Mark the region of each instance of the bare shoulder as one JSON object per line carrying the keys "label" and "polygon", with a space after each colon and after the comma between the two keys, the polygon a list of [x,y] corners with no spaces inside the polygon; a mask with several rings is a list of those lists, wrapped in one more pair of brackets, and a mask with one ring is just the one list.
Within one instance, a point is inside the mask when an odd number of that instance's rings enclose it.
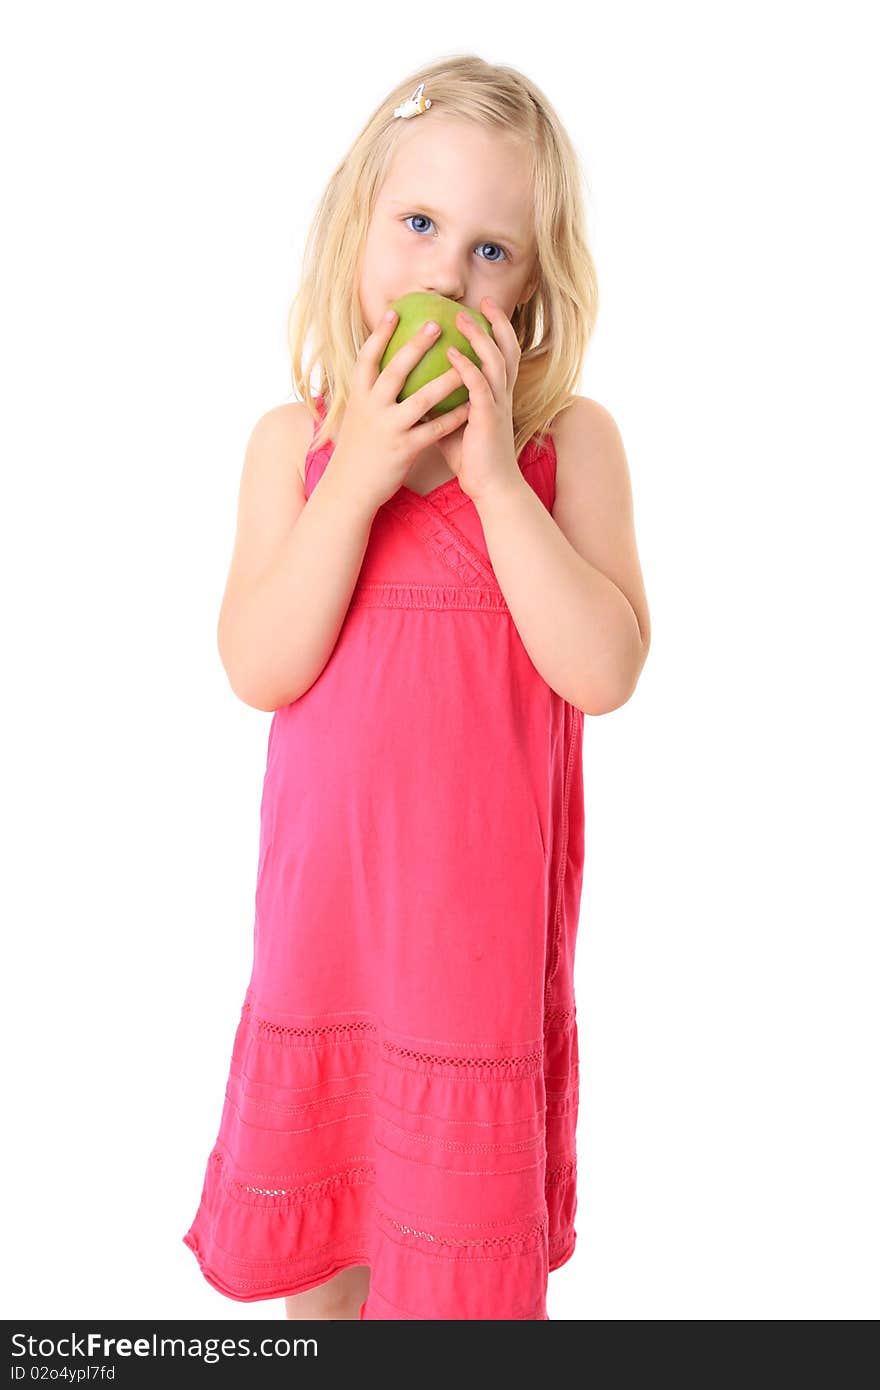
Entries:
{"label": "bare shoulder", "polygon": [[564,440],[574,432],[580,435],[585,430],[592,432],[602,429],[609,430],[616,430],[616,424],[610,412],[598,402],[593,399],[577,395],[552,419],[550,430],[555,444]]}
{"label": "bare shoulder", "polygon": [[590,398],[577,396],[553,418],[550,429],[556,453],[556,494],[551,514],[575,550],[616,585],[627,598],[636,615],[646,654],[650,641],[650,618],[635,534],[633,497],[629,467],[621,433],[613,416],[604,406]]}
{"label": "bare shoulder", "polygon": [[255,427],[255,433],[258,429],[267,436],[273,435],[281,441],[286,436],[290,442],[300,479],[305,483],[305,459],[309,449],[313,435],[313,419],[305,402],[296,401],[284,403],[267,411],[260,419]]}
{"label": "bare shoulder", "polygon": [[550,428],[556,455],[556,500],[562,504],[575,493],[584,501],[587,488],[601,484],[604,469],[606,484],[614,475],[619,489],[629,484],[628,467],[619,430],[611,413],[596,400],[576,395],[552,420]]}
{"label": "bare shoulder", "polygon": [[312,421],[305,403],[284,403],[267,411],[255,423],[248,438],[239,490],[236,535],[223,607],[257,579],[270,566],[306,503],[304,460],[312,437]]}

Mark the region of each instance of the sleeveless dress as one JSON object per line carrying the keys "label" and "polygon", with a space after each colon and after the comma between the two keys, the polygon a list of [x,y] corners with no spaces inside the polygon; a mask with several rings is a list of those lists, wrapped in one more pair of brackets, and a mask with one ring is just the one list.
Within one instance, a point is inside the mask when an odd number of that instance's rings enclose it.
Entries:
{"label": "sleeveless dress", "polygon": [[[377,510],[355,589],[333,652],[316,681],[298,699],[274,712],[268,736],[255,905],[253,968],[234,1039],[225,1101],[196,1216],[184,1238],[209,1283],[233,1300],[249,1301],[298,1294],[351,1265],[370,1266],[370,1290],[359,1317],[390,1320],[546,1319],[547,1274],[571,1257],[575,1244],[578,1053],[573,971],[584,859],[583,712],[552,691],[526,652],[491,565],[478,512],[454,476],[423,496],[404,486]],[[517,458],[522,474],[549,511],[554,501],[556,457],[551,434],[528,441]],[[306,455],[306,497],[318,487],[335,443]]]}

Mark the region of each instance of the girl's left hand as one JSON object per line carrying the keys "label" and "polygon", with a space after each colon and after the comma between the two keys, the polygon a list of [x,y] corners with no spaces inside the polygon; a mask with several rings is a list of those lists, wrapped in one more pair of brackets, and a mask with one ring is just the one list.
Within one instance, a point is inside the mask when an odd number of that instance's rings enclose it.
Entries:
{"label": "girl's left hand", "polygon": [[515,450],[512,409],[514,387],[518,372],[521,350],[514,328],[501,308],[487,297],[481,301],[480,309],[492,326],[494,340],[466,313],[457,314],[456,326],[471,344],[481,363],[481,368],[455,349],[448,349],[448,360],[458,371],[469,393],[470,407],[467,420],[461,427],[437,441],[437,447],[465,493],[475,502],[490,492],[508,487],[521,477]]}

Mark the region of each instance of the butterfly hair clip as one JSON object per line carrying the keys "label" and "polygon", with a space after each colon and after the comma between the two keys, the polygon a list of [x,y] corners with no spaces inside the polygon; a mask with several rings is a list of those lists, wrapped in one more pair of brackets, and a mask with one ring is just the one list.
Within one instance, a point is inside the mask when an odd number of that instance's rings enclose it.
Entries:
{"label": "butterfly hair clip", "polygon": [[432,105],[431,99],[423,97],[425,83],[421,82],[417,87],[411,97],[406,100],[394,110],[394,118],[402,117],[409,118],[424,112]]}

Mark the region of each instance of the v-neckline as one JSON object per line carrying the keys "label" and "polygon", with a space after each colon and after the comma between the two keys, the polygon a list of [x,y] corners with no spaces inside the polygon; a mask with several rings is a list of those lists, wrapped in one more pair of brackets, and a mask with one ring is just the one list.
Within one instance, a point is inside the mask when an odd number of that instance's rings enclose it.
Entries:
{"label": "v-neckline", "polygon": [[400,490],[410,496],[415,497],[423,501],[428,500],[450,488],[454,485],[458,485],[459,480],[457,474],[453,476],[424,493],[420,493],[404,484]]}

